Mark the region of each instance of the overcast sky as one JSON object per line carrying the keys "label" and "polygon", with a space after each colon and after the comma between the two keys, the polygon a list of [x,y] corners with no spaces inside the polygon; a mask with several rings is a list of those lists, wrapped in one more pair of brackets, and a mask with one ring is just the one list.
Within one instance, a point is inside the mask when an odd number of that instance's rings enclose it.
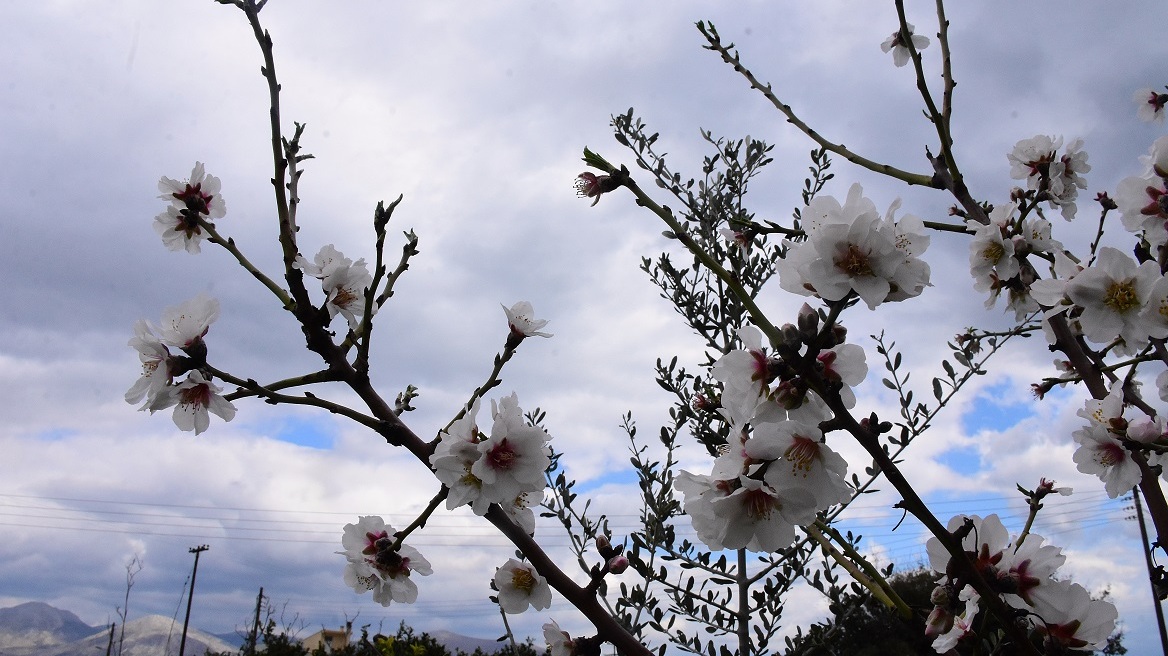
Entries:
{"label": "overcast sky", "polygon": [[[201,558],[192,622],[220,633],[245,624],[259,587],[312,627],[385,622],[494,638],[502,632],[487,581],[512,552],[485,522],[464,513],[440,513],[412,542],[435,564],[416,605],[382,608],[343,585],[340,527],[367,513],[404,525],[436,490],[429,471],[367,432],[319,413],[241,401],[236,419],[197,437],[176,430],[166,413],[144,415],[122,399],[140,371],[136,353],[126,346],[134,324],[205,290],[221,300],[222,316],[208,335],[212,363],[239,376],[274,381],[318,366],[276,301],[221,250],[207,245],[199,257],[165,250],[152,228],[159,176],[185,179],[196,160],[222,180],[228,215],[217,224],[263,269],[278,273],[266,100],[258,48],[241,12],[206,0],[6,3],[0,114],[5,155],[0,162],[0,524],[0,606],[38,599],[75,612],[92,625],[108,622],[124,599],[124,563],[136,553],[146,562],[130,599],[130,615],[176,613],[196,544],[212,546]],[[897,69],[878,46],[897,26],[892,2],[487,3],[272,0],[261,15],[274,40],[286,121],[307,123],[303,144],[314,155],[301,182],[300,242],[306,255],[331,242],[351,258],[373,259],[371,217],[375,203],[405,195],[390,227],[390,240],[413,227],[421,250],[376,324],[373,380],[388,398],[411,383],[423,393],[407,421],[422,437],[432,437],[485,378],[507,332],[501,305],[529,299],[555,337],[524,343],[493,398],[516,391],[524,408],[541,407],[569,472],[611,513],[615,530],[632,528],[622,414],[630,410],[647,436],[665,419],[668,400],[652,381],[654,360],[675,355],[696,366],[701,348],[638,269],[641,258],[673,247],[659,235],[664,226],[617,193],[591,208],[571,190],[585,145],[619,164],[633,161],[611,137],[610,116],[635,106],[678,171],[696,176],[705,153],[698,129],[775,143],[775,162],[753,186],[751,206],[761,219],[784,220],[798,201],[811,143],[709,51],[692,23],[711,19],[757,75],[826,137],[896,167],[926,173],[925,147],[936,147],[909,69]],[[951,3],[957,151],[976,197],[1002,203],[1012,185],[1005,156],[1017,140],[1041,134],[1083,137],[1093,166],[1077,223],[1055,226],[1066,245],[1079,248],[1093,236],[1094,194],[1139,171],[1138,157],[1165,128],[1135,120],[1134,89],[1164,84],[1166,5],[1151,0],[1121,3]],[[1013,485],[1032,487],[1042,475],[1076,487],[1075,495],[1050,502],[1034,529],[1068,550],[1067,572],[1092,589],[1110,588],[1134,654],[1156,645],[1136,526],[1095,479],[1074,472],[1071,437],[1083,397],[1075,390],[1035,403],[1026,388],[1049,371],[1050,353],[1033,339],[1003,356],[909,453],[908,477],[938,503],[937,514],[1003,512],[1016,533],[1024,515]],[[884,329],[902,350],[924,397],[950,337],[969,325],[1002,325],[1000,312],[985,313],[968,277],[965,240],[940,234],[927,253],[936,285],[914,302],[853,310],[843,318],[855,340]],[[924,554],[922,529],[908,522],[893,534],[895,496],[876,493],[856,504],[850,520],[877,556],[910,566]],[[891,183],[838,160],[829,192],[841,197],[858,180],[880,209],[902,196],[906,212],[941,221],[951,201],[939,193]],[[827,605],[805,590],[787,612],[790,626],[822,618]],[[894,412],[875,374],[858,393],[862,411]],[[789,321],[804,299],[763,294],[774,321]],[[908,8],[919,34],[936,34],[932,2]],[[512,621],[519,633],[536,635],[548,613],[528,613]],[[549,612],[566,627],[583,627],[565,602]],[[554,526],[541,524],[536,537],[552,546],[567,542]],[[936,41],[924,54],[932,80],[939,69]],[[868,463],[842,443],[855,471]],[[709,467],[696,451],[688,456],[695,472]]]}

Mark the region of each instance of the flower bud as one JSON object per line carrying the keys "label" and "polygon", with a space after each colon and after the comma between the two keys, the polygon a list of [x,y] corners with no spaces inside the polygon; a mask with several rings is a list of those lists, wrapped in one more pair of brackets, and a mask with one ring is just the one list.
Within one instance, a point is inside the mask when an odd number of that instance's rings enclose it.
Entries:
{"label": "flower bud", "polygon": [[833,342],[830,346],[835,346],[846,342],[847,330],[845,326],[838,323],[832,326],[832,334]]}
{"label": "flower bud", "polygon": [[614,574],[620,574],[627,570],[629,565],[629,562],[627,557],[623,555],[618,555],[608,560],[607,564],[609,571]]}
{"label": "flower bud", "polygon": [[799,311],[797,321],[800,332],[809,337],[813,336],[817,333],[820,318],[817,312],[808,304],[804,303]]}
{"label": "flower bud", "polygon": [[948,587],[945,585],[937,585],[930,595],[930,602],[937,606],[947,607],[950,603],[950,595]]}
{"label": "flower bud", "polygon": [[780,329],[780,334],[785,344],[796,349],[800,346],[802,342],[799,329],[794,324],[786,323]]}

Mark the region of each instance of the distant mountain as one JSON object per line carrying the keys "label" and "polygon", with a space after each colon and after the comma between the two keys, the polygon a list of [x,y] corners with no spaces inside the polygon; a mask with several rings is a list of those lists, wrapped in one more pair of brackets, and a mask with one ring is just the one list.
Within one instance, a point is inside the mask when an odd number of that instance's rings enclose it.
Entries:
{"label": "distant mountain", "polygon": [[[88,626],[72,613],[41,602],[31,602],[8,608],[0,608],[0,656],[104,656],[110,643],[109,628]],[[182,623],[160,615],[150,615],[131,620],[126,624],[122,656],[177,656],[182,630]],[[186,654],[202,655],[209,650],[215,652],[238,652],[242,640],[238,635],[216,636],[190,627],[187,637]],[[460,651],[470,654],[479,649],[488,654],[498,651],[504,644],[494,640],[471,637],[443,630],[426,632],[453,653]],[[121,633],[121,626],[115,628],[113,639],[116,644]]]}
{"label": "distant mountain", "polygon": [[503,643],[493,640],[470,637],[443,630],[427,631],[428,634],[453,653],[461,651],[471,655],[477,648],[481,648],[484,653],[492,653],[502,648]]}
{"label": "distant mountain", "polygon": [[90,626],[81,621],[74,613],[56,608],[48,604],[39,602],[29,602],[13,607],[0,609],[0,647],[7,653],[8,648],[23,647],[38,647],[64,644],[82,639],[95,633],[100,628]]}
{"label": "distant mountain", "polygon": [[[149,615],[126,622],[122,656],[166,656],[177,654],[182,632],[182,624],[167,617],[156,615]],[[6,643],[0,644],[0,656],[92,656],[105,654],[110,641],[109,628],[107,627],[86,637],[63,644],[31,646],[12,646]],[[219,652],[232,652],[236,648],[215,636],[193,628],[188,630],[186,642],[186,654],[203,654],[208,650]],[[114,632],[113,641],[117,642],[121,635],[121,627],[117,627]]]}

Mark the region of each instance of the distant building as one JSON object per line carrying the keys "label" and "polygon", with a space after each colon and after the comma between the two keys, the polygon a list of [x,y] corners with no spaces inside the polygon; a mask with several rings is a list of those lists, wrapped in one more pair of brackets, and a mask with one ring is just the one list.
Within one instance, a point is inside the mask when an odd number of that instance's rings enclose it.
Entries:
{"label": "distant building", "polygon": [[351,621],[344,628],[335,630],[323,628],[319,631],[302,640],[302,644],[310,653],[323,646],[326,652],[330,652],[342,649],[348,645],[351,639]]}

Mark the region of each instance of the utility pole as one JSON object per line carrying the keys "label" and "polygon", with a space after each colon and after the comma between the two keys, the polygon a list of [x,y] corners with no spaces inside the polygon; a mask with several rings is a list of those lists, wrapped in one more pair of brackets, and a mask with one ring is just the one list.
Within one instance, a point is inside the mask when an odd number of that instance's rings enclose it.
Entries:
{"label": "utility pole", "polygon": [[1155,579],[1155,572],[1150,551],[1147,546],[1149,542],[1140,496],[1139,486],[1132,488],[1132,496],[1142,540],[1140,545],[1143,549],[1153,597],[1153,604],[1156,616],[1163,653],[1168,656],[1168,632],[1165,625],[1165,620]]}
{"label": "utility pole", "polygon": [[191,577],[190,588],[188,594],[188,601],[184,623],[183,631],[180,643],[180,647],[179,656],[184,656],[185,650],[185,645],[190,615],[198,563],[200,553],[209,549],[209,545],[202,545],[188,550],[195,555],[194,565]]}
{"label": "utility pole", "polygon": [[254,621],[248,642],[246,652],[247,656],[255,656],[258,642],[258,633],[259,629],[261,608],[263,597],[263,589],[261,586],[257,598]]}

